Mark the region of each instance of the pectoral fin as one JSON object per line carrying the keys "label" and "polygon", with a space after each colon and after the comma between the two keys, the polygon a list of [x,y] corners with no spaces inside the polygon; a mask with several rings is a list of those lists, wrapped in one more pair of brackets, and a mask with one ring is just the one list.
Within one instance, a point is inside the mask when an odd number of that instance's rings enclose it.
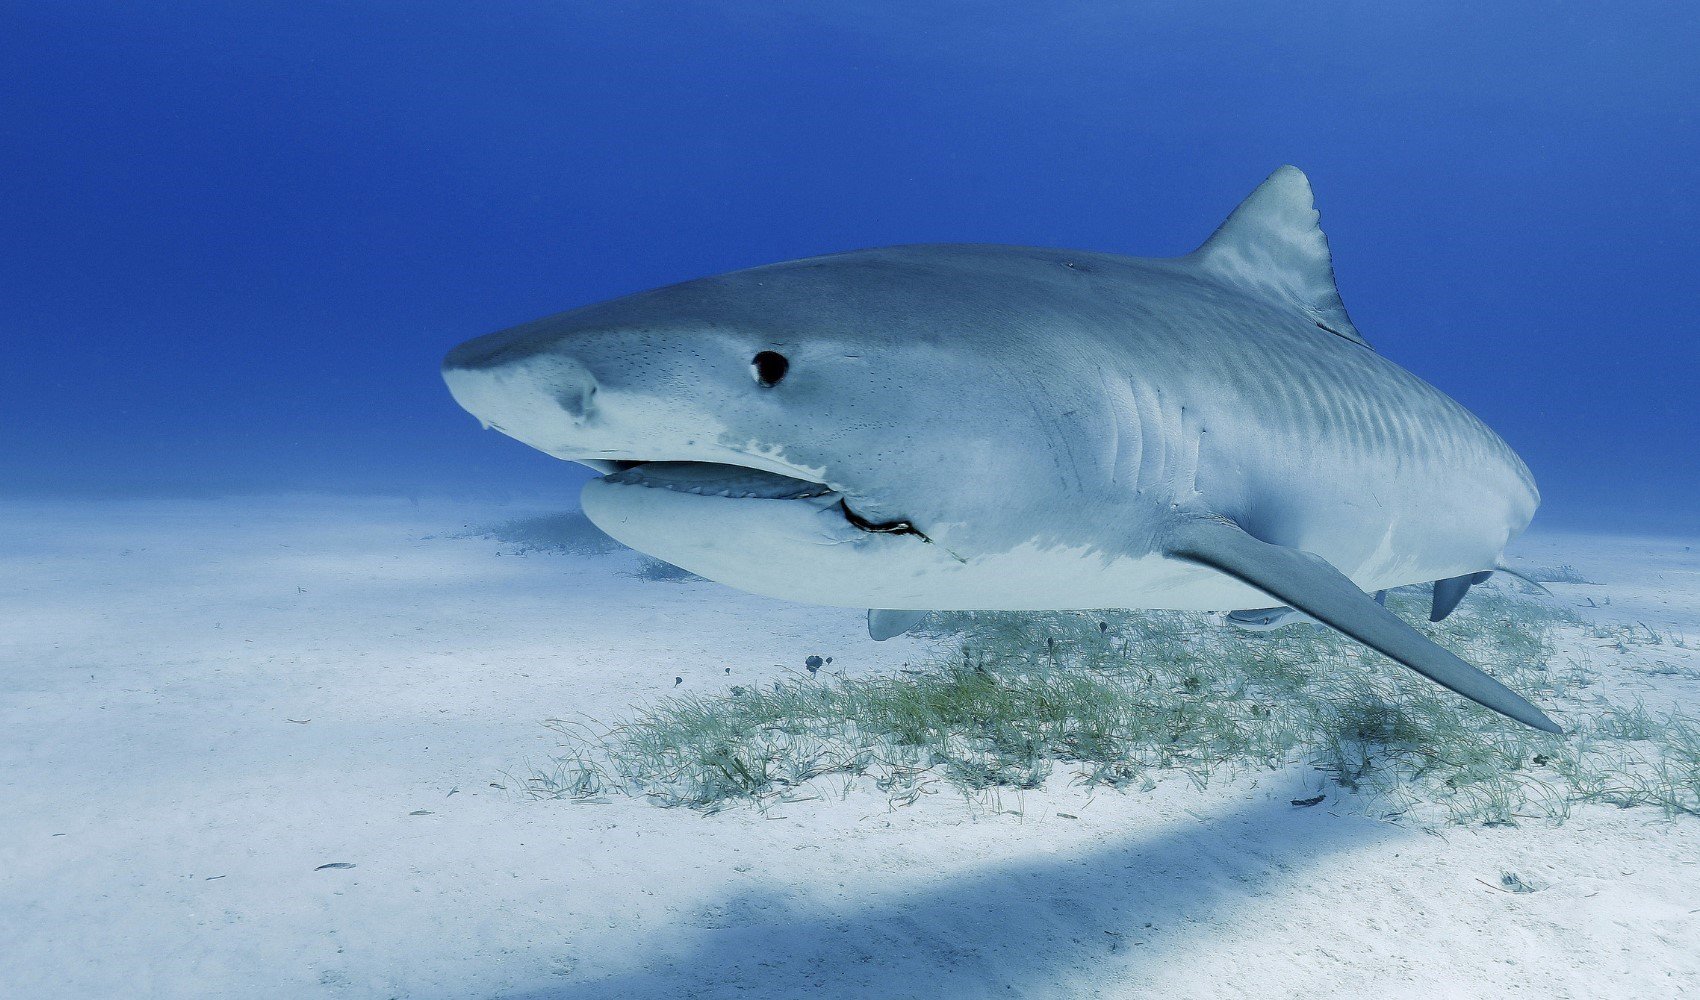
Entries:
{"label": "pectoral fin", "polygon": [[925,611],[905,611],[869,609],[868,614],[868,630],[871,638],[877,641],[882,641],[905,633],[920,623],[931,612]]}
{"label": "pectoral fin", "polygon": [[1304,551],[1262,542],[1225,519],[1198,516],[1178,523],[1167,536],[1166,550],[1170,556],[1213,568],[1254,587],[1382,653],[1455,692],[1526,725],[1551,733],[1560,733],[1559,727],[1528,701],[1417,632],[1410,625],[1380,605],[1322,558]]}

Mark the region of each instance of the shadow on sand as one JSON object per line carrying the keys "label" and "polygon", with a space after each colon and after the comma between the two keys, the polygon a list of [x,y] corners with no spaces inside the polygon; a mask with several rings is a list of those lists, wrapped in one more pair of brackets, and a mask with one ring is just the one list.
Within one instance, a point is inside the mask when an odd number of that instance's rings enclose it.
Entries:
{"label": "shadow on sand", "polygon": [[957,1000],[993,996],[1122,995],[1165,962],[1173,962],[1175,947],[1197,935],[1232,930],[1238,910],[1295,890],[1302,892],[1328,854],[1402,835],[1399,830],[1359,817],[1291,807],[1284,796],[1239,806],[1203,822],[1186,818],[1135,842],[984,870],[911,889],[878,890],[878,881],[857,872],[855,882],[876,887],[874,898],[798,902],[777,885],[728,897],[676,930],[631,943],[633,970],[595,980],[559,983],[505,995],[513,1000],[587,1000],[591,998],[756,997],[923,997],[927,1000]]}

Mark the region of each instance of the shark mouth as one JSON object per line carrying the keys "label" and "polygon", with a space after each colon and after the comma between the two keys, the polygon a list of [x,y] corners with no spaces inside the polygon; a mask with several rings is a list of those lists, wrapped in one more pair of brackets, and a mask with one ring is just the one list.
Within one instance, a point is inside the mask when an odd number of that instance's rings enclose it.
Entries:
{"label": "shark mouth", "polygon": [[742,466],[704,462],[657,461],[647,462],[623,462],[612,463],[618,467],[601,478],[608,484],[656,489],[719,498],[791,501],[829,499],[849,524],[865,532],[889,534],[913,534],[926,541],[926,536],[906,520],[873,522],[855,513],[842,495],[827,485]]}

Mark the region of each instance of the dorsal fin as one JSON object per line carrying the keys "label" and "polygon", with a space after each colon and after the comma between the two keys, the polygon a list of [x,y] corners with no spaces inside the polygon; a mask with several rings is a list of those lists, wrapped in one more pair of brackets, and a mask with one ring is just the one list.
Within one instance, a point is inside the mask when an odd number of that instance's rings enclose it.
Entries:
{"label": "dorsal fin", "polygon": [[1219,277],[1297,306],[1325,330],[1366,347],[1370,346],[1353,326],[1337,290],[1327,241],[1320,227],[1308,178],[1294,166],[1281,166],[1251,194],[1189,259]]}

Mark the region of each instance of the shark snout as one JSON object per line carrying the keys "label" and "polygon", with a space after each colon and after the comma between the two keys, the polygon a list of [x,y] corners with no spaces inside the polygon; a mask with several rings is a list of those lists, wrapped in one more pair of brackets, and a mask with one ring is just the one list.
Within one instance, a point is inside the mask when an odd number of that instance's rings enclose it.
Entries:
{"label": "shark snout", "polygon": [[593,421],[597,414],[598,382],[588,368],[575,358],[553,353],[530,354],[517,357],[491,357],[477,350],[478,340],[452,350],[443,363],[442,376],[455,400],[482,423],[530,445],[548,450],[568,433]]}

